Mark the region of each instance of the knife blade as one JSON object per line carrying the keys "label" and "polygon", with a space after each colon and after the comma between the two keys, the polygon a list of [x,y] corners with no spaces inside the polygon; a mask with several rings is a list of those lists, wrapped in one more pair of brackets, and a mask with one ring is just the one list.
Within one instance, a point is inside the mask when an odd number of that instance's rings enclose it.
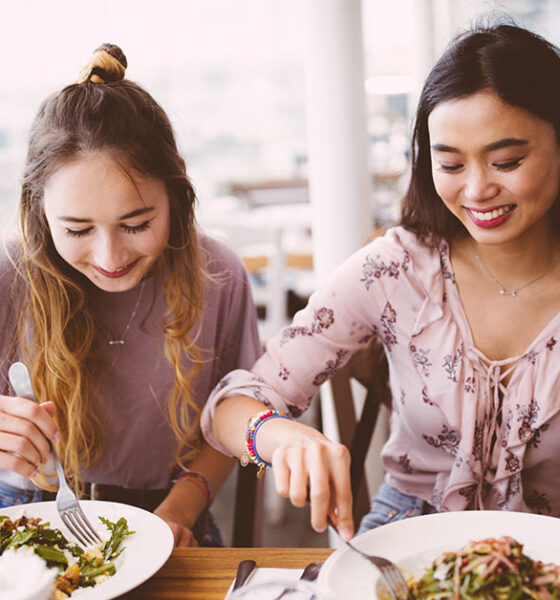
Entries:
{"label": "knife blade", "polygon": [[257,566],[255,561],[250,559],[240,561],[238,566],[236,575],[232,589],[234,591],[244,585],[251,577],[254,573]]}

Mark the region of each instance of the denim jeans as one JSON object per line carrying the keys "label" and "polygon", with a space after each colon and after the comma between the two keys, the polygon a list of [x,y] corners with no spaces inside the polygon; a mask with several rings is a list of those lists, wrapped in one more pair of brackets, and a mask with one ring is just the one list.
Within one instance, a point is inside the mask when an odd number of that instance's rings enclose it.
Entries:
{"label": "denim jeans", "polygon": [[437,512],[433,506],[420,498],[402,493],[386,483],[383,483],[378,490],[372,501],[370,512],[363,517],[356,535],[392,522],[415,516]]}

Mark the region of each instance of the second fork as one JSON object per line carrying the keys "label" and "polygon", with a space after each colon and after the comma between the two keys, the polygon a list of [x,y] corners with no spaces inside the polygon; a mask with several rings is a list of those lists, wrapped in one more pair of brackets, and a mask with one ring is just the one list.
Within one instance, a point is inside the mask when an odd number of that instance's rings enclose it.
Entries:
{"label": "second fork", "polygon": [[407,600],[411,597],[408,585],[400,569],[391,561],[386,558],[367,554],[347,540],[342,537],[329,516],[327,518],[329,526],[333,529],[339,538],[345,543],[347,547],[367,560],[378,569],[382,577],[393,600]]}

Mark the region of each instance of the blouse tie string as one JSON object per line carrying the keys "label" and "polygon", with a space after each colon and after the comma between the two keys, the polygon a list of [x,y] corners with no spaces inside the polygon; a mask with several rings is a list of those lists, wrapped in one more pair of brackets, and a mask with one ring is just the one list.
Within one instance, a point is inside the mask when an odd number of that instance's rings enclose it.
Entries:
{"label": "blouse tie string", "polygon": [[[488,473],[492,465],[492,458],[496,445],[502,443],[500,432],[501,426],[500,418],[502,411],[503,399],[507,392],[507,386],[502,382],[511,373],[517,364],[519,358],[515,358],[502,361],[493,361],[481,360],[481,365],[486,373],[485,384],[485,395],[488,400],[480,425],[482,429],[480,458],[481,462],[481,477],[477,483],[476,500],[476,509],[484,510],[484,482],[491,483],[488,479]],[[512,365],[502,371],[502,366]]]}

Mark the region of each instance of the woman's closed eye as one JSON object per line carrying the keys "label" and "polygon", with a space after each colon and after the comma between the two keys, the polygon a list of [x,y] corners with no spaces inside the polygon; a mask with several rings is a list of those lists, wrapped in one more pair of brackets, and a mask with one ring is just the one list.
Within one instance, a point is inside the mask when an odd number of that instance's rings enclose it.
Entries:
{"label": "woman's closed eye", "polygon": [[525,157],[521,157],[505,161],[493,162],[492,165],[496,168],[500,170],[506,171],[513,170],[521,164]]}
{"label": "woman's closed eye", "polygon": [[[510,171],[515,169],[522,164],[525,157],[524,156],[513,159],[504,161],[496,161],[492,162],[492,166],[497,169],[501,171]],[[443,163],[439,163],[437,170],[447,173],[454,173],[459,171],[465,166],[461,163],[457,164]]]}
{"label": "woman's closed eye", "polygon": [[69,228],[65,228],[65,232],[67,236],[74,237],[84,237],[88,235],[93,230],[92,226],[87,228],[78,230]]}
{"label": "woman's closed eye", "polygon": [[440,163],[436,169],[447,173],[453,173],[459,171],[463,166],[463,164],[450,164]]}
{"label": "woman's closed eye", "polygon": [[[121,224],[120,227],[125,233],[135,234],[147,230],[150,226],[150,219],[138,225],[133,225]],[[73,237],[85,237],[93,231],[93,227],[88,227],[83,229],[76,229],[66,228],[65,231],[68,236]]]}
{"label": "woman's closed eye", "polygon": [[127,233],[135,234],[146,230],[150,227],[150,220],[148,220],[138,225],[133,225],[121,224],[121,228]]}

